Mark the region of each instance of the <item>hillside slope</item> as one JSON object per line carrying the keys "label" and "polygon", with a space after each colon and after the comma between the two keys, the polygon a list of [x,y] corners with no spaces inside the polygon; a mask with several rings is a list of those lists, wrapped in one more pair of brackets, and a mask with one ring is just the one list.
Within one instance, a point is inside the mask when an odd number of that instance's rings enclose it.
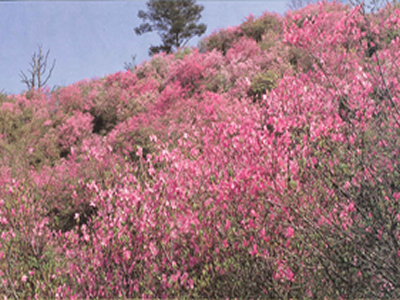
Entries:
{"label": "hillside slope", "polygon": [[389,6],[374,14],[365,14],[361,7],[352,8],[336,3],[319,3],[282,16],[266,13],[259,18],[249,17],[239,26],[218,31],[203,40],[198,49],[186,49],[170,55],[160,54],[131,71],[116,73],[105,78],[82,81],[53,92],[42,90],[0,97],[0,294],[13,298],[105,298],[166,297],[315,298],[367,298],[400,296],[400,235],[398,223],[400,219],[399,111],[400,93],[398,57],[400,53],[400,9]]}

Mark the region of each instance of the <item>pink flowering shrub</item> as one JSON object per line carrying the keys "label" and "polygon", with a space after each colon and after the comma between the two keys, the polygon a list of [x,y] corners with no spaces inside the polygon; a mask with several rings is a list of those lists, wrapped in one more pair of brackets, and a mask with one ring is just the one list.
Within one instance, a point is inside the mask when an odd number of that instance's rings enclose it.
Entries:
{"label": "pink flowering shrub", "polygon": [[67,119],[63,125],[59,126],[59,142],[63,151],[70,151],[70,148],[75,145],[79,141],[80,141],[89,135],[92,131],[92,124],[93,118],[91,115],[82,113],[77,110],[71,117]]}
{"label": "pink flowering shrub", "polygon": [[366,14],[362,8],[324,2],[311,5],[282,17],[267,13],[257,19],[251,16],[240,26],[220,31],[205,39],[204,49],[189,49],[170,55],[158,54],[132,71],[116,73],[105,78],[83,81],[53,92],[42,90],[0,98],[0,293],[9,298],[218,298],[396,298],[400,296],[399,259],[400,183],[399,178],[400,92],[398,60],[400,51],[400,40],[397,34],[400,14],[397,6],[389,6],[374,14]]}
{"label": "pink flowering shrub", "polygon": [[83,89],[87,90],[87,87],[91,87],[87,81],[82,81],[74,84],[65,88],[61,88],[54,93],[53,96],[57,105],[57,109],[61,110],[65,113],[71,113],[74,111],[78,110],[82,111],[86,111],[90,110],[93,104],[90,101],[89,97],[82,97]]}

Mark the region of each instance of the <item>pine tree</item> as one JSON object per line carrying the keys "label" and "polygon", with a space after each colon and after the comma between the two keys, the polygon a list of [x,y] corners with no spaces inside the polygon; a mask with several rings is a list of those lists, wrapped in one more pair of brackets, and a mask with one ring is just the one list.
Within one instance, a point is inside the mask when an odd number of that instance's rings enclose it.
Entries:
{"label": "pine tree", "polygon": [[149,12],[139,11],[138,16],[141,19],[145,22],[135,29],[136,34],[141,35],[148,32],[157,31],[162,40],[163,44],[159,46],[151,46],[149,50],[149,55],[164,51],[169,53],[181,47],[184,47],[191,38],[195,36],[201,36],[206,30],[206,25],[202,23],[198,24],[204,7],[196,4],[194,0],[151,0],[146,3]]}

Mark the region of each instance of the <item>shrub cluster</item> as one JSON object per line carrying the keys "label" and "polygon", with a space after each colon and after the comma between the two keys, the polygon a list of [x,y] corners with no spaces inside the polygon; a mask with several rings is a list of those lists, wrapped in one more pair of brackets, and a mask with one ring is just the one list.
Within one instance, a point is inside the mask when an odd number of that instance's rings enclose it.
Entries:
{"label": "shrub cluster", "polygon": [[160,54],[132,70],[74,84],[52,92],[42,89],[26,94],[0,96],[0,293],[8,298],[166,298],[179,297],[202,298],[395,298],[400,297],[400,165],[399,160],[400,138],[400,70],[398,65],[400,12],[396,6],[388,6],[375,14],[365,14],[361,8],[323,2],[289,13],[283,18],[267,13],[258,19],[251,16],[240,26],[215,33],[205,40],[205,50],[189,49],[170,55]]}

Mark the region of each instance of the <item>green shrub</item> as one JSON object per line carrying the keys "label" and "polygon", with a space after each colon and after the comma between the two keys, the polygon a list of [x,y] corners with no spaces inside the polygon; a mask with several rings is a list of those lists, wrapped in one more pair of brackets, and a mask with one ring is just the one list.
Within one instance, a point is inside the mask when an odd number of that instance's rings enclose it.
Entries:
{"label": "green shrub", "polygon": [[303,49],[294,47],[291,47],[288,52],[288,60],[295,72],[302,73],[306,73],[311,70],[313,69],[313,65],[314,61],[312,57]]}
{"label": "green shrub", "polygon": [[177,60],[181,60],[187,55],[188,55],[192,53],[192,51],[189,47],[185,47],[182,49],[178,49],[178,51],[174,53],[174,58]]}
{"label": "green shrub", "polygon": [[261,42],[263,35],[270,31],[280,34],[282,31],[282,23],[279,16],[271,14],[264,14],[259,18],[255,19],[253,15],[250,15],[245,22],[241,25],[241,29],[242,29],[245,35],[253,39],[258,43]]}
{"label": "green shrub", "polygon": [[270,91],[277,86],[276,85],[276,84],[278,77],[273,71],[268,71],[265,73],[260,73],[254,76],[254,77],[251,82],[250,86],[250,90],[248,91],[248,95],[252,97],[253,97],[253,102],[256,102],[256,100],[260,100],[263,94],[265,94],[267,90]]}
{"label": "green shrub", "polygon": [[206,89],[206,90],[217,93],[217,92],[224,93],[228,91],[232,85],[232,84],[229,79],[229,75],[220,71],[215,76],[206,78],[205,82],[204,82]]}
{"label": "green shrub", "polygon": [[226,55],[227,52],[244,34],[240,27],[235,27],[233,28],[229,28],[225,30],[221,30],[200,41],[198,46],[199,48],[199,52],[202,53],[215,49],[218,51],[222,52],[223,55]]}

